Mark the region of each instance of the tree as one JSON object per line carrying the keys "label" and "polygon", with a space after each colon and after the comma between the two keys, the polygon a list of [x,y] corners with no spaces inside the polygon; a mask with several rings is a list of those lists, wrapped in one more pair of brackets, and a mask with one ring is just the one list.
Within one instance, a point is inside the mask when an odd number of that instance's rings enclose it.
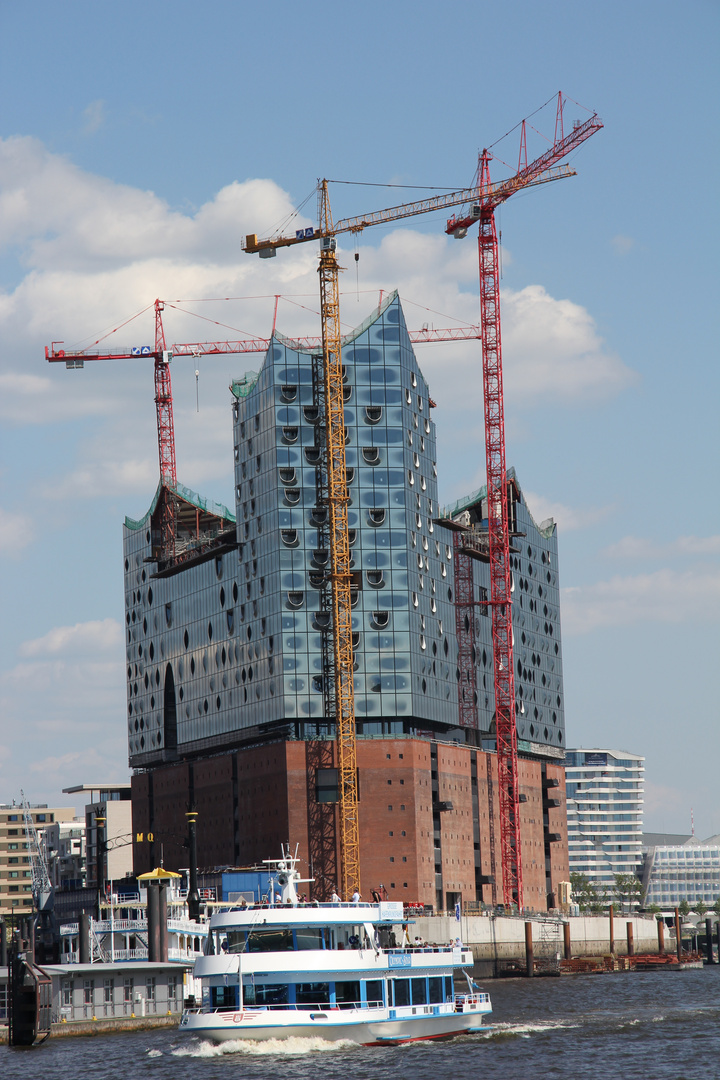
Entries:
{"label": "tree", "polygon": [[708,907],[700,897],[694,906],[692,910],[700,917],[704,917],[708,910]]}
{"label": "tree", "polygon": [[684,918],[686,918],[690,912],[691,908],[689,903],[685,898],[679,903],[678,908],[679,914]]}
{"label": "tree", "polygon": [[615,877],[614,895],[619,899],[622,904],[627,904],[629,908],[639,903],[643,889],[642,883],[635,874],[617,873]]}
{"label": "tree", "polygon": [[656,903],[652,903],[645,908],[646,913],[657,916],[661,913],[661,907]]}
{"label": "tree", "polygon": [[597,914],[602,913],[607,905],[607,897],[604,890],[600,887],[593,885],[585,874],[577,872],[571,872],[570,877],[573,901],[578,904],[581,912]]}
{"label": "tree", "polygon": [[720,895],[715,901],[712,907],[713,912],[720,917]]}

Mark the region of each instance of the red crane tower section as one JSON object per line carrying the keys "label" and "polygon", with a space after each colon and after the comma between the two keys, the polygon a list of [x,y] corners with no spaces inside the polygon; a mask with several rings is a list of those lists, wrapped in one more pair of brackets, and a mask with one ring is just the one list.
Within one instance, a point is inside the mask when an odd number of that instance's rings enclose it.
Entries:
{"label": "red crane tower section", "polygon": [[[450,218],[445,231],[461,239],[473,222],[479,221],[479,268],[486,462],[489,552],[498,778],[500,813],[500,832],[504,903],[523,907],[522,863],[519,812],[519,787],[513,658],[509,514],[506,469],[499,281],[499,256],[494,209],[517,191],[531,184],[546,170],[560,161],[603,126],[596,114],[582,124],[576,123],[568,136],[564,136],[562,119],[563,99],[559,93],[554,143],[552,147],[529,165],[522,160],[527,150],[525,120],[521,126],[520,164],[516,175],[504,184],[501,192],[490,181],[489,164],[492,156],[488,150],[482,151],[478,171],[479,199],[468,216]],[[468,653],[473,645],[471,641],[459,643],[460,655]],[[468,636],[472,633],[472,606],[465,606],[469,619]]]}

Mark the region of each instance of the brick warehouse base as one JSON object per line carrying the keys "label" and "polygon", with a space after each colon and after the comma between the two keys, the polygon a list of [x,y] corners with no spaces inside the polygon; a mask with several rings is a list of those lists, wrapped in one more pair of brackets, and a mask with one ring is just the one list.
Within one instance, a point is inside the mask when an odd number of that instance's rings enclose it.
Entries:
{"label": "brick warehouse base", "polygon": [[[161,766],[133,776],[132,787],[135,873],[144,873],[160,863],[161,849],[164,867],[175,870],[188,865],[186,811],[193,803],[197,811],[198,862],[201,868],[248,866],[278,855],[281,843],[298,844],[303,876],[315,876],[314,896],[328,898],[337,881],[334,843],[336,808],[333,802],[334,770],[334,743],[280,741],[211,757]],[[384,887],[389,899],[422,902],[440,910],[450,909],[457,901],[503,902],[496,755],[464,745],[408,737],[359,739],[357,745],[359,788],[361,881],[364,899]],[[526,908],[541,912],[553,903],[558,881],[569,880],[564,769],[556,762],[520,757],[520,801],[524,895]]]}

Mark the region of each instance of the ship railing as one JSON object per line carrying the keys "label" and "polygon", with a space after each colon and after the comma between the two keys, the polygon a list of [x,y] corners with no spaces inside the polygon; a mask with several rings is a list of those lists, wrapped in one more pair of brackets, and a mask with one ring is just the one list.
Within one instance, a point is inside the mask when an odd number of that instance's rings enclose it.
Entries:
{"label": "ship railing", "polygon": [[488,993],[479,991],[469,994],[455,994],[455,1008],[456,1012],[472,1011],[482,1005],[490,1005],[490,997]]}
{"label": "ship railing", "polygon": [[312,1012],[372,1009],[384,1008],[384,1002],[380,999],[364,1002],[339,1002],[259,1004],[243,1004],[242,1009],[238,1006],[221,1006],[213,1008],[205,1008],[199,1007],[186,1009],[185,1012],[189,1014],[207,1014],[249,1012],[254,1014],[281,1010],[285,1011]]}

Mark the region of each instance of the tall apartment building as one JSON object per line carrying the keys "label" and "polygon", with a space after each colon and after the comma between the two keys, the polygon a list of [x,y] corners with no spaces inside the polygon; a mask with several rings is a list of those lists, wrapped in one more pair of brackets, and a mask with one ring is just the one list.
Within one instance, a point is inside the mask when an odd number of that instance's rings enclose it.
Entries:
{"label": "tall apartment building", "polygon": [[[334,884],[335,768],[332,722],[325,715],[329,616],[325,596],[329,556],[323,461],[321,360],[276,333],[260,372],[233,383],[235,512],[180,487],[171,492],[161,486],[145,518],[124,522],[129,761],[133,769],[134,831],[165,838],[165,866],[188,858],[177,840],[188,804],[197,805],[201,857],[207,865],[241,863],[268,857],[281,840],[297,840],[316,873]],[[487,563],[472,561],[475,718],[470,726],[460,724],[454,545],[450,517],[483,533],[484,490],[443,511],[439,506],[435,427],[429,390],[414,355],[396,293],[344,341],[346,456],[353,580],[353,640],[361,822],[361,869],[365,880],[389,882],[393,893],[443,906],[456,894],[470,900],[489,900],[501,882],[490,620],[482,603],[490,589]],[[556,529],[552,522],[535,525],[515,477],[509,486],[516,537],[513,547],[515,647],[519,746],[528,790],[520,811],[527,817],[527,905],[542,909],[567,868],[562,819],[564,725]],[[175,554],[161,557],[161,515],[170,498],[177,526]],[[146,845],[135,849],[135,869],[148,869],[153,853]]]}
{"label": "tall apartment building", "polygon": [[[26,837],[23,808],[13,803],[0,805],[0,917],[28,915],[33,908],[31,859]],[[41,832],[47,826],[57,822],[70,822],[74,816],[74,809],[70,807],[53,808],[41,803],[30,807],[30,815],[37,831]]]}
{"label": "tall apartment building", "polygon": [[132,875],[132,824],[131,783],[124,782],[115,784],[82,784],[63,789],[63,794],[83,794],[88,800],[84,808],[85,818],[84,834],[86,839],[85,886],[97,888]]}
{"label": "tall apartment building", "polygon": [[599,889],[612,893],[616,874],[639,873],[643,861],[642,848],[644,789],[644,758],[624,751],[604,749],[569,750],[565,756],[566,776],[569,870],[582,873]]}

